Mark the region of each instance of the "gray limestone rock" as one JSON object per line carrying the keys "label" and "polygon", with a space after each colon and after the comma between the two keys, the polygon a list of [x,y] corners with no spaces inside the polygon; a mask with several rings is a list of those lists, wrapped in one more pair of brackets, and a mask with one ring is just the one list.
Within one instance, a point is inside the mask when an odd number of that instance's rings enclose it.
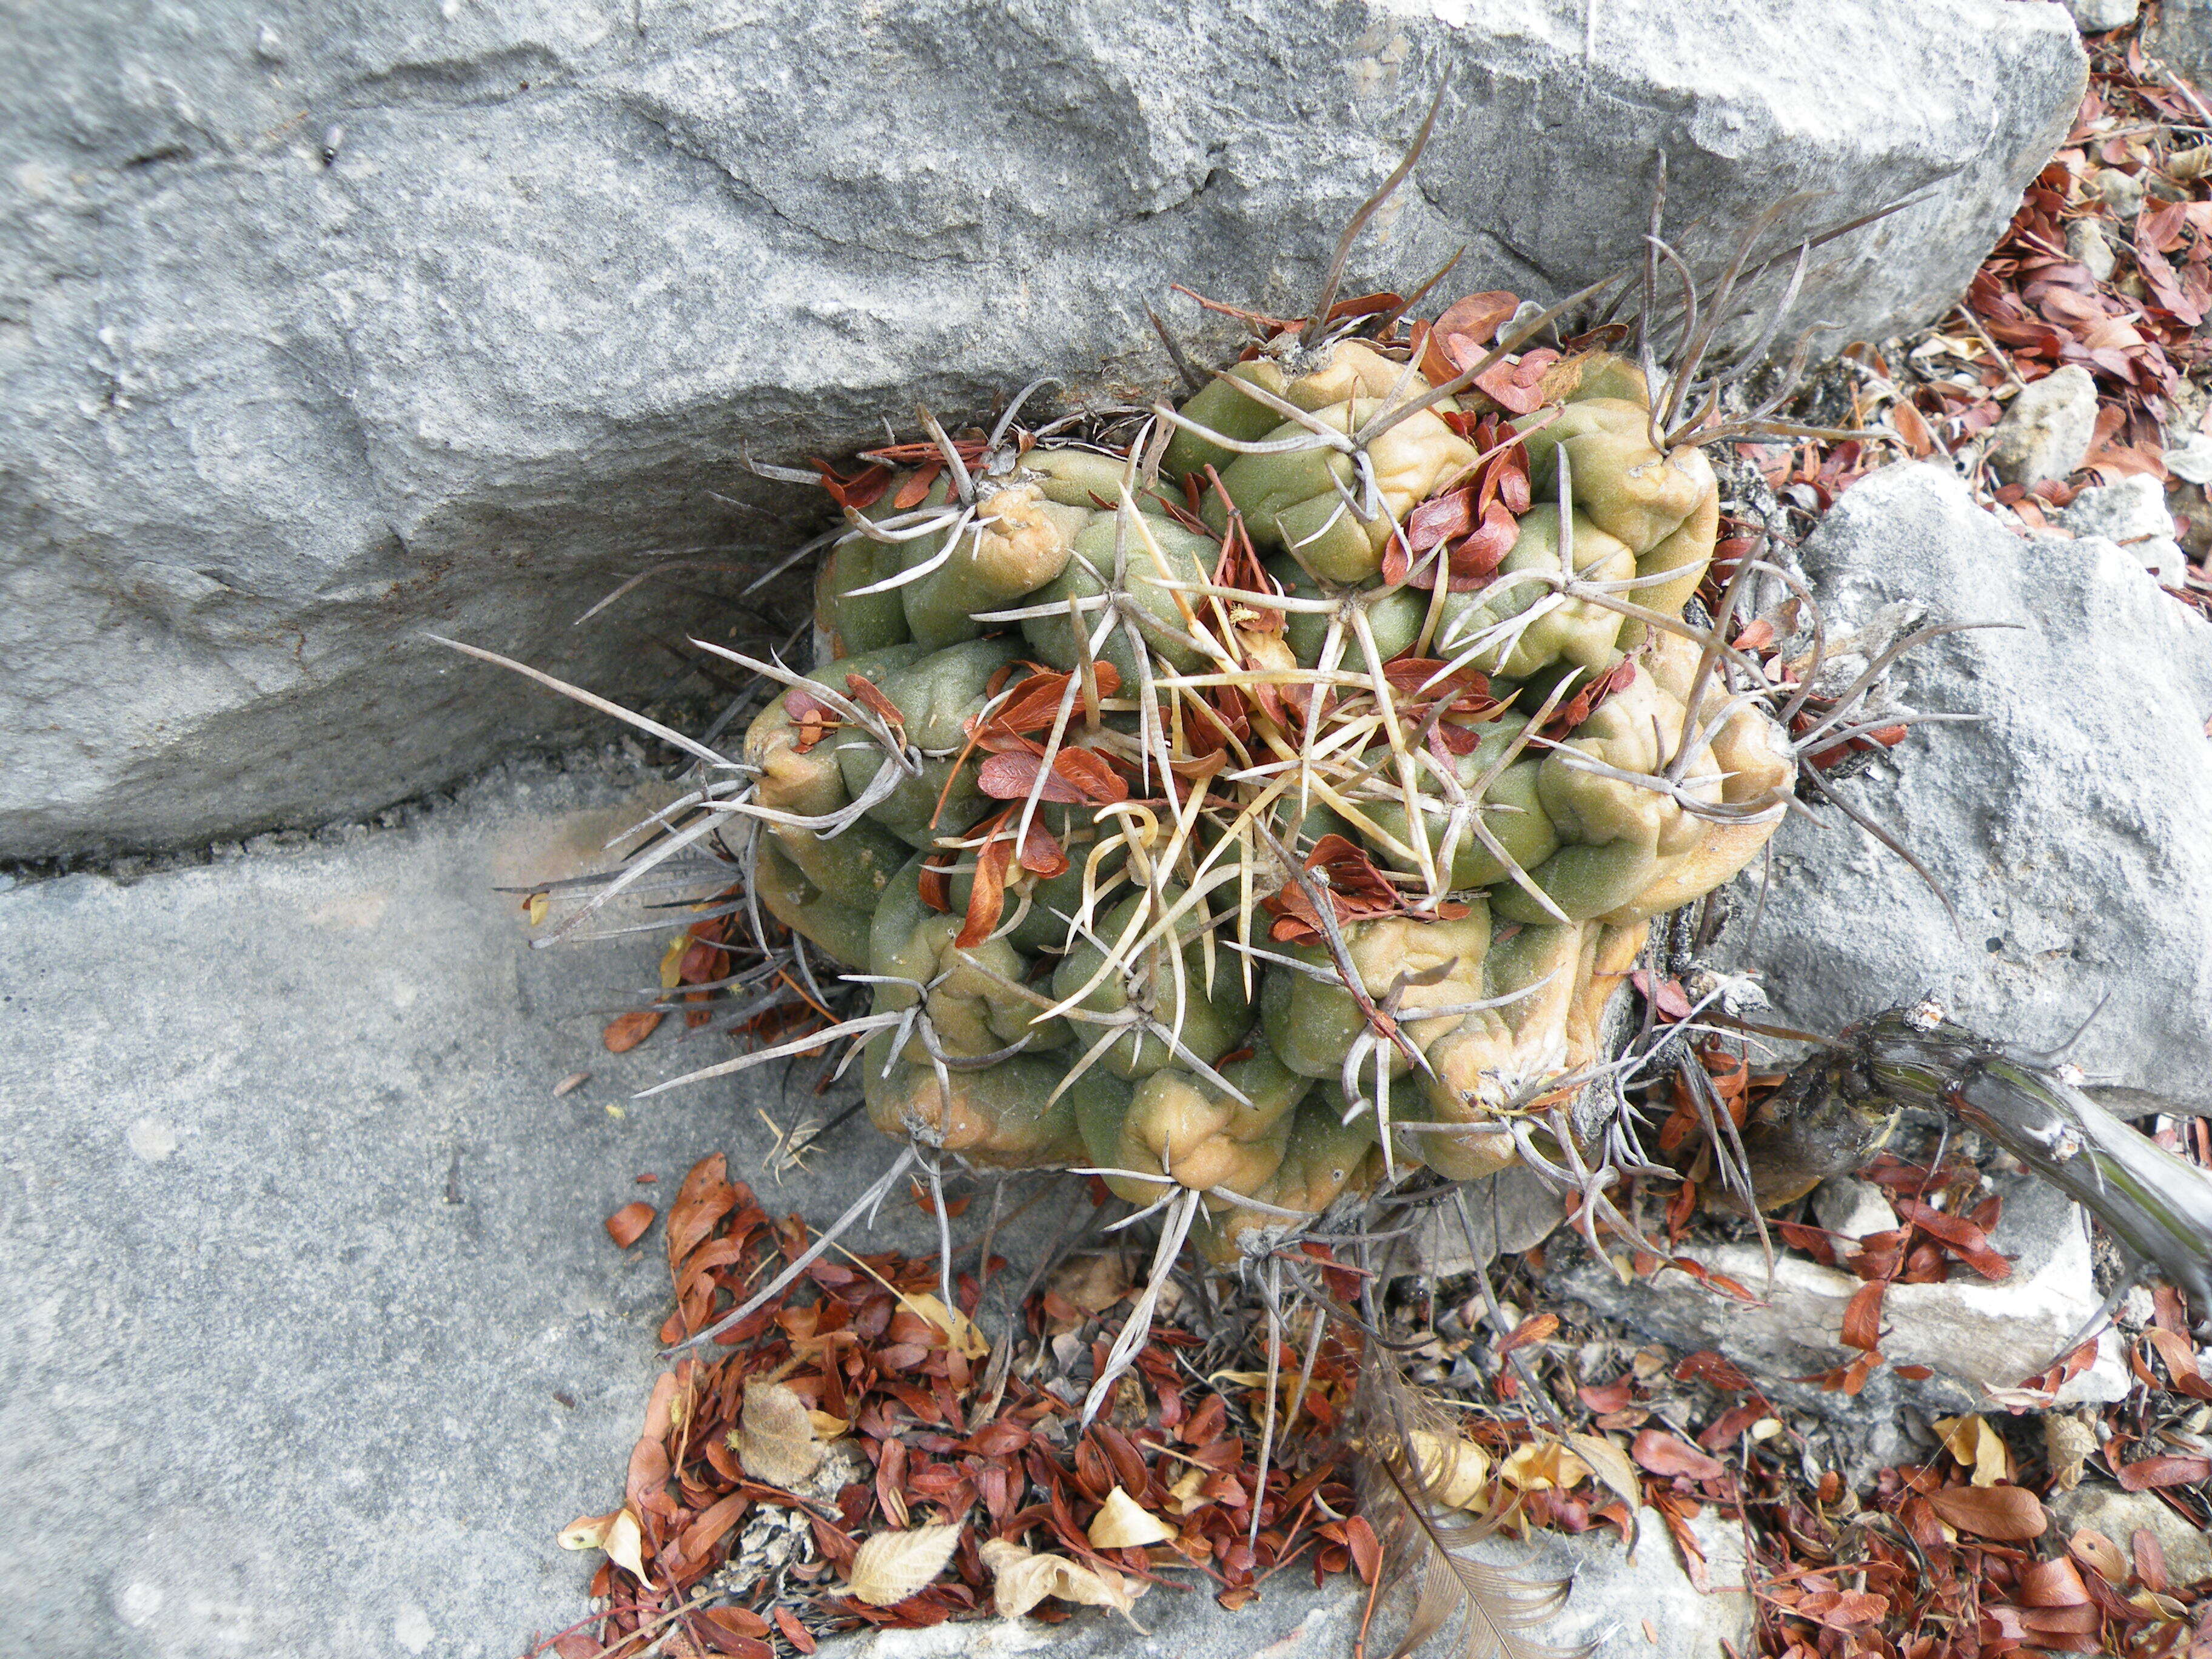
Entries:
{"label": "gray limestone rock", "polygon": [[2066,230],[2066,245],[2069,256],[2086,267],[2097,282],[2110,278],[2117,266],[2117,257],[2098,219],[2087,216],[2069,221]]}
{"label": "gray limestone rock", "polygon": [[2085,33],[2102,33],[2126,27],[2136,18],[2140,0],[2066,0],[2078,27]]}
{"label": "gray limestone rock", "polygon": [[2154,26],[2147,32],[2146,51],[2174,71],[2191,80],[2202,88],[2212,76],[2212,0],[2162,0]]}
{"label": "gray limestone rock", "polygon": [[1464,1224],[1453,1205],[1437,1205],[1424,1214],[1413,1257],[1432,1278],[1443,1278],[1486,1267],[1500,1254],[1516,1254],[1534,1248],[1562,1224],[1565,1214],[1560,1196],[1525,1165],[1516,1164],[1497,1174],[1464,1183],[1461,1190],[1468,1212]]}
{"label": "gray limestone rock", "polygon": [[2186,560],[2175,538],[2175,526],[2160,481],[2147,474],[2134,474],[2079,493],[2072,502],[2056,515],[2057,524],[2078,537],[2100,538],[2120,547],[2124,554],[2150,572],[2161,585],[2179,586],[2186,577]]}
{"label": "gray limestone rock", "polygon": [[1924,724],[1865,773],[1838,786],[1926,865],[1958,915],[1899,860],[1830,809],[1788,821],[1775,837],[1771,885],[1746,963],[1762,971],[1783,1024],[1826,1032],[1892,1005],[1932,994],[1961,1024],[2024,1049],[2055,1049],[2100,1007],[2069,1054],[2107,1103],[2129,1111],[2160,1097],[2196,1111],[2212,1109],[2212,627],[2158,589],[2130,550],[2099,538],[2021,538],[1996,523],[1945,470],[1901,465],[1879,471],[1848,492],[1800,551],[1833,638],[1873,626],[1878,645],[1915,618],[2008,624],[1948,635],[1915,647],[1894,670],[1907,704],[1927,712],[1978,714],[1978,723]]}
{"label": "gray limestone rock", "polygon": [[[1923,191],[1921,204],[1814,257],[1800,314],[1875,339],[1952,302],[2073,116],[2086,67],[2064,12],[1991,0],[1838,0],[1808,29],[1796,0],[1626,6],[1574,0],[1359,0],[1340,5],[929,0],[889,9],[857,0],[531,0],[503,7],[356,0],[31,0],[0,38],[0,149],[9,164],[0,210],[0,854],[21,857],[175,846],[350,815],[466,774],[516,738],[576,718],[548,695],[427,643],[433,627],[629,696],[669,672],[650,640],[723,623],[738,575],[682,568],[685,558],[755,568],[822,520],[819,500],[745,476],[738,462],[847,452],[921,400],[964,418],[1042,374],[1089,398],[1152,393],[1167,374],[1144,305],[1193,337],[1203,319],[1170,283],[1279,310],[1307,301],[1339,228],[1396,161],[1439,85],[1449,86],[1433,149],[1353,262],[1354,282],[1409,283],[1467,242],[1454,285],[1561,293],[1637,253],[1656,152],[1669,156],[1670,222],[1704,261],[1778,197],[1813,189],[1825,223]],[[568,623],[623,575],[657,563],[673,574],[588,629]]]}
{"label": "gray limestone rock", "polygon": [[2065,477],[2082,465],[2094,434],[2098,397],[2093,378],[2077,365],[2066,365],[2030,385],[2013,399],[1990,436],[1986,454],[1992,467],[2009,483],[2028,483]]}
{"label": "gray limestone rock", "polygon": [[2063,1537],[2084,1528],[2101,1533],[2125,1554],[2130,1552],[2132,1535],[2137,1529],[2148,1529],[2159,1542],[2172,1583],[2186,1586],[2212,1577],[2212,1541],[2150,1492],[2130,1493],[2115,1486],[2092,1480],[2068,1492],[2054,1492],[2047,1501],[2056,1528]]}
{"label": "gray limestone rock", "polygon": [[2201,485],[2212,482],[2212,434],[2194,431],[2186,431],[2174,435],[2162,455],[2171,475],[2190,484]]}

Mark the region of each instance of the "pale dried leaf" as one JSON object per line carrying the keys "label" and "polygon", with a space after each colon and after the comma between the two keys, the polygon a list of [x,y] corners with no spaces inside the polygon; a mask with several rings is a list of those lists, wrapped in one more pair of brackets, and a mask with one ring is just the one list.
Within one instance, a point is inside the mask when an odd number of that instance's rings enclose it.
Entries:
{"label": "pale dried leaf", "polygon": [[613,1522],[621,1512],[617,1510],[600,1516],[579,1517],[559,1533],[556,1540],[562,1548],[575,1551],[603,1549]]}
{"label": "pale dried leaf", "polygon": [[630,1573],[641,1583],[647,1581],[641,1554],[643,1537],[641,1524],[636,1516],[627,1506],[615,1515],[601,1546],[611,1560]]}
{"label": "pale dried leaf", "polygon": [[1122,1487],[1115,1486],[1086,1531],[1092,1547],[1102,1549],[1145,1547],[1170,1540],[1176,1534],[1164,1522],[1139,1505]]}
{"label": "pale dried leaf", "polygon": [[1071,1260],[1048,1279],[1048,1288],[1079,1310],[1088,1315],[1099,1315],[1124,1298],[1133,1287],[1127,1257],[1118,1251],[1106,1251]]}
{"label": "pale dried leaf", "polygon": [[860,1545],[850,1571],[848,1589],[854,1597],[872,1606],[890,1607],[922,1589],[944,1569],[957,1547],[962,1528],[956,1524],[933,1524],[899,1532],[877,1533]]}
{"label": "pale dried leaf", "polygon": [[850,1429],[850,1421],[818,1410],[810,1410],[807,1414],[810,1425],[816,1435],[823,1442],[834,1441],[846,1433]]}
{"label": "pale dried leaf", "polygon": [[2001,1436],[1979,1414],[1937,1419],[1933,1425],[1954,1458],[1969,1473],[1971,1485],[1979,1487],[1991,1486],[2010,1480],[2013,1473],[2008,1449]]}
{"label": "pale dried leaf", "polygon": [[898,1299],[909,1310],[945,1333],[951,1345],[969,1359],[983,1358],[990,1353],[990,1346],[966,1316],[947,1308],[942,1299],[933,1294],[902,1294]]}
{"label": "pale dried leaf", "polygon": [[1628,1516],[1625,1531],[1626,1547],[1632,1555],[1636,1540],[1637,1518],[1643,1502],[1641,1481],[1633,1461],[1626,1451],[1603,1434],[1575,1432],[1568,1434],[1567,1440],[1607,1487],[1623,1500]]}
{"label": "pale dried leaf", "polygon": [[1141,1632],[1133,1615],[1133,1599],[1150,1587],[1139,1581],[1132,1582],[1109,1569],[1090,1567],[1055,1554],[1032,1553],[1009,1540],[993,1540],[981,1547],[981,1559],[994,1576],[994,1606],[1002,1617],[1020,1617],[1048,1597],[1083,1605],[1112,1607]]}
{"label": "pale dried leaf", "polygon": [[810,1478],[824,1455],[805,1401],[783,1383],[750,1380],[745,1386],[741,1423],[729,1438],[746,1474],[769,1485],[787,1489]]}
{"label": "pale dried leaf", "polygon": [[1169,1507],[1177,1516],[1187,1516],[1213,1501],[1203,1495],[1201,1489],[1208,1478],[1208,1471],[1199,1467],[1185,1469],[1168,1487]]}
{"label": "pale dried leaf", "polygon": [[1591,1468],[1561,1442],[1549,1441],[1529,1443],[1517,1449],[1504,1461],[1499,1468],[1500,1478],[1522,1492],[1571,1488],[1592,1474]]}
{"label": "pale dried leaf", "polygon": [[1403,1452],[1416,1434],[1431,1435],[1441,1445],[1460,1437],[1457,1430],[1424,1395],[1408,1386],[1395,1363],[1361,1366],[1353,1403],[1354,1444],[1362,1448],[1358,1473],[1363,1510],[1383,1548],[1384,1577],[1411,1583],[1414,1603],[1391,1659],[1403,1659],[1459,1615],[1461,1636],[1451,1650],[1462,1659],[1565,1659],[1564,1652],[1540,1641],[1534,1634],[1562,1605],[1568,1589],[1565,1583],[1536,1583],[1468,1558],[1465,1552],[1495,1531],[1515,1510],[1510,1504],[1475,1520],[1446,1523]]}
{"label": "pale dried leaf", "polygon": [[1407,1435],[1407,1448],[1419,1485],[1433,1502],[1452,1509],[1472,1510],[1480,1507],[1486,1485],[1490,1461],[1483,1448],[1462,1437],[1444,1436],[1417,1428]]}

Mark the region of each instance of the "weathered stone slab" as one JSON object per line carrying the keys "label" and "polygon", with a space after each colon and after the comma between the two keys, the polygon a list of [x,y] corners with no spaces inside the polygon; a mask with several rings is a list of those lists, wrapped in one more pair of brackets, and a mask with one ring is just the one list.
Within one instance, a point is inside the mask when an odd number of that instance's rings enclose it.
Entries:
{"label": "weathered stone slab", "polygon": [[[756,567],[820,507],[738,471],[744,451],[783,463],[852,447],[921,399],[965,416],[1043,374],[1091,398],[1156,391],[1167,368],[1143,311],[1157,304],[1188,335],[1201,319],[1170,282],[1279,310],[1307,303],[1339,227],[1395,161],[1439,84],[1450,85],[1434,148],[1353,264],[1352,280],[1408,283],[1468,243],[1454,285],[1562,293],[1638,252],[1657,151],[1670,158],[1670,222],[1703,254],[1785,191],[1820,190],[1823,222],[1925,190],[1923,204],[1816,258],[1801,314],[1873,338],[1954,300],[2072,115],[2085,64],[2064,11],[1993,1],[1841,0],[1809,28],[1796,0],[1625,6],[1604,0],[1127,4],[563,0],[501,7],[38,0],[0,40],[0,856],[167,847],[350,816],[467,774],[521,737],[574,724],[567,707],[424,641],[433,626],[626,696],[648,691],[670,667],[648,640],[723,621],[714,602],[659,585],[582,631],[569,621],[629,571],[689,556]],[[731,593],[738,578],[693,570],[675,579]]]}
{"label": "weathered stone slab", "polygon": [[1932,995],[1968,1029],[2026,1049],[2055,1049],[2089,1019],[2069,1056],[2109,1104],[2136,1109],[2161,1098],[2197,1112],[2212,1108],[2212,626],[2158,589],[2139,553],[2096,537],[2021,538],[1978,508],[1957,479],[1931,465],[1887,468],[1850,489],[1800,550],[1832,637],[1871,628],[1873,649],[1920,619],[2008,624],[1945,636],[1914,648],[1894,670],[1905,702],[1923,711],[1981,715],[1978,723],[1920,726],[1888,758],[1839,787],[1923,863],[1957,913],[1903,863],[1832,811],[1787,822],[1775,839],[1771,886],[1746,963],[1761,971],[1785,1024],[1825,1032],[1893,1005]]}

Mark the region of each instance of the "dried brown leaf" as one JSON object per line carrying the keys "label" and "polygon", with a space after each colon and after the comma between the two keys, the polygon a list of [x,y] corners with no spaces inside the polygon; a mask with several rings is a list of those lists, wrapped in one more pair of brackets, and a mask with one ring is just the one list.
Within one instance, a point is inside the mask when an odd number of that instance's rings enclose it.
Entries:
{"label": "dried brown leaf", "polygon": [[1927,1494],[1927,1503],[1943,1521],[1960,1530],[1999,1541],[2019,1542],[2039,1537],[2049,1528],[2049,1516],[2035,1494],[2016,1486],[1999,1486],[1984,1487],[1946,1488]]}
{"label": "dried brown leaf", "polygon": [[1632,1446],[1635,1461],[1650,1472],[1667,1477],[1684,1476],[1700,1480],[1717,1479],[1726,1473],[1726,1466],[1668,1432],[1648,1428],[1638,1432]]}
{"label": "dried brown leaf", "polygon": [[623,1206],[605,1218],[604,1225],[610,1237],[618,1248],[626,1249],[637,1242],[649,1228],[658,1213],[654,1206],[641,1200],[635,1200]]}
{"label": "dried brown leaf", "polygon": [[652,1011],[637,1011],[620,1016],[608,1024],[603,1034],[603,1044],[609,1052],[620,1054],[635,1048],[656,1030],[664,1018],[662,1012]]}
{"label": "dried brown leaf", "polygon": [[2093,1528],[2084,1528],[2077,1530],[2069,1540],[2069,1550],[2076,1560],[2092,1568],[2115,1587],[2125,1584],[2129,1571],[2128,1562],[2116,1544],[2106,1534]]}

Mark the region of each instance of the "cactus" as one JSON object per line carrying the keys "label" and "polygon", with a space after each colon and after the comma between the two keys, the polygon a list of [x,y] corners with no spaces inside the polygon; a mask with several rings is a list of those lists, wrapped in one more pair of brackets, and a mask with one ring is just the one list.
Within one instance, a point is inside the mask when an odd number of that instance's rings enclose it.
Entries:
{"label": "cactus", "polygon": [[1604,1067],[1603,1013],[1660,915],[1724,883],[1759,851],[1790,793],[1795,759],[1779,726],[1716,666],[1724,647],[1684,611],[1707,570],[1718,522],[1715,478],[1696,447],[1661,448],[1643,373],[1601,350],[1533,361],[1540,400],[1517,412],[1492,399],[1416,324],[1358,338],[1358,325],[1279,331],[1124,446],[1039,441],[1012,429],[879,453],[864,484],[844,486],[847,531],[824,557],[815,594],[821,665],[787,683],[746,733],[748,782],[714,806],[753,825],[751,892],[774,918],[868,990],[859,1065],[869,1116],[885,1133],[987,1164],[1091,1168],[1140,1206],[1184,1196],[1200,1245],[1225,1259],[1352,1194],[1424,1170],[1465,1180],[1527,1157],[1573,1164],[1582,1128],[1553,1109]]}
{"label": "cactus", "polygon": [[[1765,660],[1732,641],[1753,559],[1712,583],[1719,499],[1700,443],[1767,434],[1780,399],[1726,418],[1723,397],[1773,337],[1771,321],[1742,361],[1699,372],[1732,299],[1788,262],[1751,259],[1761,219],[1707,304],[1668,314],[1648,262],[1636,324],[1557,328],[1616,276],[1533,316],[1509,294],[1474,295],[1425,324],[1395,295],[1334,303],[1351,239],[1412,165],[1415,150],[1352,223],[1313,313],[1289,325],[1234,309],[1254,331],[1238,360],[1192,386],[1185,400],[1020,428],[1027,387],[990,430],[951,434],[925,410],[925,438],[862,453],[858,474],[753,469],[826,489],[844,514],[816,574],[811,672],[693,641],[780,687],[732,757],[501,657],[461,646],[637,725],[705,762],[704,782],[655,821],[665,830],[553,936],[678,854],[712,866],[712,915],[749,918],[758,963],[728,983],[775,1014],[777,1041],[659,1085],[661,1089],[833,1047],[902,1160],[1084,1170],[1166,1223],[1154,1280],[1188,1238],[1218,1262],[1269,1257],[1341,1200],[1483,1176],[1519,1161],[1582,1196],[1581,1213],[1637,1234],[1605,1194],[1619,1160],[1642,1161],[1611,1077],[1650,1056],[1616,1057],[1607,1017],[1658,916],[1708,895],[1758,856],[1801,781],[1790,738],[1820,655]],[[1862,686],[1822,713],[1799,748],[1850,715]],[[802,1006],[832,1023],[788,1034]]]}

